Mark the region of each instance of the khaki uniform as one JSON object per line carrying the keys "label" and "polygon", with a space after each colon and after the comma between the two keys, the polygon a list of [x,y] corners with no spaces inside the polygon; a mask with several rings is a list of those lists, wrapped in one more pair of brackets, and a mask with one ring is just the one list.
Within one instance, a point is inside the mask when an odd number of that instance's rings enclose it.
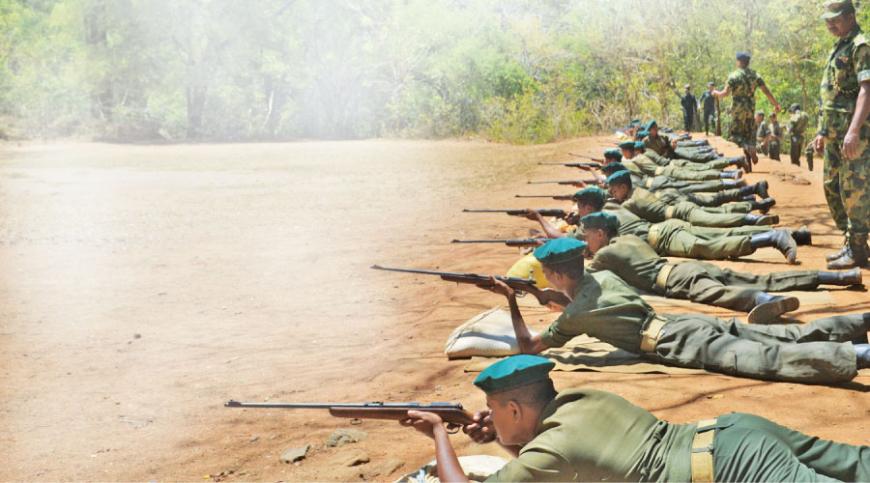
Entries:
{"label": "khaki uniform", "polygon": [[764,85],[763,78],[750,68],[736,70],[729,75],[727,82],[732,94],[731,117],[731,124],[728,139],[738,145],[744,148],[754,145],[755,135],[755,90]]}
{"label": "khaki uniform", "polygon": [[[634,188],[630,197],[621,204],[624,208],[641,217],[652,222],[661,222],[671,219],[678,219],[687,221],[693,225],[707,227],[734,227],[746,224],[745,215],[751,208],[751,204],[747,202],[735,205],[740,212],[735,213],[723,212],[710,208],[703,208],[689,201],[680,201],[674,196],[668,198],[667,193],[660,191],[655,194],[642,188]],[[657,196],[658,193],[664,193],[666,196]]]}
{"label": "khaki uniform", "polygon": [[688,261],[672,263],[661,257],[642,239],[632,235],[614,237],[608,246],[600,248],[587,267],[590,272],[609,270],[637,289],[662,295],[669,298],[680,299],[747,312],[754,308],[757,295],[764,291],[813,290],[819,286],[818,271],[795,271],[758,275],[722,269],[708,263],[697,261]]}
{"label": "khaki uniform", "polygon": [[738,376],[770,380],[833,384],[849,381],[857,375],[857,361],[856,350],[850,341],[866,334],[870,327],[870,314],[840,316],[821,319],[810,323],[762,326],[744,324],[736,319],[727,320],[697,314],[659,315],[629,286],[612,272],[601,271],[586,274],[579,280],[571,302],[559,317],[539,336],[546,347],[561,347],[576,336],[587,334],[622,349],[668,365],[696,368]]}
{"label": "khaki uniform", "polygon": [[829,478],[845,481],[867,481],[870,476],[869,448],[826,441],[794,431],[757,416],[739,413],[727,414],[712,420],[686,424],[675,424],[660,420],[647,411],[614,394],[583,388],[562,391],[544,408],[533,439],[521,448],[519,455],[487,480],[511,482],[570,481],[705,481],[702,475],[706,464],[712,463],[710,470],[716,481],[822,481]]}
{"label": "khaki uniform", "polygon": [[642,154],[652,160],[660,166],[670,166],[693,170],[715,170],[720,171],[728,167],[731,164],[724,158],[718,158],[711,161],[706,161],[698,162],[687,159],[671,159],[658,155],[655,151],[647,150]]}
{"label": "khaki uniform", "polygon": [[638,155],[631,159],[623,159],[622,163],[631,173],[647,176],[665,176],[677,180],[700,181],[708,181],[721,179],[721,171],[709,170],[692,170],[671,166],[660,166],[654,161],[644,155]]}
{"label": "khaki uniform", "polygon": [[847,161],[841,156],[843,141],[854,114],[861,82],[870,81],[870,45],[859,27],[834,45],[823,73],[820,91],[820,101],[821,109],[818,128],[818,133],[827,139],[824,154],[824,190],[830,211],[837,226],[843,232],[865,238],[870,230],[870,148],[870,123],[865,122],[860,131],[859,158]]}

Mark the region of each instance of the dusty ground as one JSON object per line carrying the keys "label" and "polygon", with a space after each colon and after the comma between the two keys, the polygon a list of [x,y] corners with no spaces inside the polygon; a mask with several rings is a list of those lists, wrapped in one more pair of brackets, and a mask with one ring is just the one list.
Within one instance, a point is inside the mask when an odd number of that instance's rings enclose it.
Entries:
{"label": "dusty ground", "polygon": [[[494,294],[424,278],[368,270],[375,263],[501,274],[518,257],[515,250],[499,246],[451,246],[452,237],[524,237],[532,224],[513,217],[460,214],[462,207],[524,207],[513,194],[570,193],[569,187],[525,185],[527,179],[576,177],[572,169],[536,166],[537,161],[568,160],[567,152],[599,153],[610,139],[601,137],[535,147],[514,147],[472,142],[360,142],[144,147],[89,144],[7,145],[0,148],[0,398],[0,480],[333,480],[390,479],[427,461],[433,455],[429,441],[394,424],[368,421],[357,427],[369,433],[366,441],[336,449],[322,446],[329,433],[350,423],[317,412],[243,411],[222,408],[225,399],[305,401],[461,401],[471,408],[481,408],[482,397],[472,386],[461,361],[448,362],[442,355],[444,339],[458,323],[502,301]],[[583,385],[612,390],[672,421],[690,421],[734,410],[757,413],[810,433],[855,444],[870,444],[870,377],[863,376],[847,387],[825,387],[755,381],[718,375],[688,376],[557,373],[559,387]],[[804,268],[823,268],[823,255],[839,245],[824,204],[818,175],[764,160],[751,179],[769,179],[785,225],[810,224],[817,246],[799,251]],[[870,295],[838,290],[829,297],[810,297],[796,317],[805,321],[827,314],[870,311]],[[775,252],[769,251],[726,265],[757,271],[789,269]],[[279,463],[283,450],[307,443],[315,448],[298,466]],[[349,469],[334,463],[352,448],[367,452],[372,462]],[[472,445],[462,435],[454,437],[462,454],[500,453],[497,448]],[[813,181],[811,187],[780,181],[771,171],[794,171]],[[405,465],[390,475],[384,469],[396,458]],[[557,207],[565,203],[541,202],[527,205]]]}

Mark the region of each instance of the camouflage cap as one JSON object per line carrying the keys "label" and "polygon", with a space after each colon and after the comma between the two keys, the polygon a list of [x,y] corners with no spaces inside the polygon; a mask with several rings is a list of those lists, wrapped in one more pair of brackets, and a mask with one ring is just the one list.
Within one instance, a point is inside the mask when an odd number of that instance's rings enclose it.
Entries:
{"label": "camouflage cap", "polygon": [[830,20],[838,17],[844,14],[855,13],[855,8],[851,0],[830,0],[823,3],[824,12],[821,16],[821,19],[826,20]]}
{"label": "camouflage cap", "polygon": [[743,61],[747,62],[751,60],[751,55],[749,52],[745,51],[738,51],[736,54],[736,60],[741,61]]}

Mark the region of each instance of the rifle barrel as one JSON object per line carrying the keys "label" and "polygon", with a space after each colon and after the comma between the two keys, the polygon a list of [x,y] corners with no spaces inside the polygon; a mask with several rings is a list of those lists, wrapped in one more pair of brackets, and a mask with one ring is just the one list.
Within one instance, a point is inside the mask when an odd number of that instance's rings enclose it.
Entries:
{"label": "rifle barrel", "polygon": [[394,408],[451,408],[462,409],[461,403],[439,402],[428,403],[410,402],[389,403],[381,402],[345,403],[286,403],[280,402],[270,403],[242,402],[233,400],[229,400],[224,405],[225,407],[242,408],[258,408],[295,409],[370,409],[383,408],[387,409]]}
{"label": "rifle barrel", "polygon": [[476,240],[478,239],[469,240],[465,240],[455,239],[450,242],[456,244],[464,244],[487,243],[504,243],[509,240],[486,239]]}

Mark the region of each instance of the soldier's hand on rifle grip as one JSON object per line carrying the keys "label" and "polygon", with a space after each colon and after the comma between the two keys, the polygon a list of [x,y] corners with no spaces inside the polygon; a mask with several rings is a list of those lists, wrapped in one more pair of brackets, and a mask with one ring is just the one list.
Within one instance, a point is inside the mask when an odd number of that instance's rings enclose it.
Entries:
{"label": "soldier's hand on rifle grip", "polygon": [[490,291],[494,293],[503,295],[508,298],[516,297],[516,293],[515,290],[503,282],[493,277],[490,278],[490,283],[486,285],[478,285],[482,288]]}
{"label": "soldier's hand on rifle grip", "polygon": [[483,444],[491,442],[495,440],[497,436],[494,426],[491,419],[491,414],[489,410],[484,410],[474,414],[473,418],[475,422],[464,427],[463,430],[472,440],[479,444]]}
{"label": "soldier's hand on rifle grip", "polygon": [[530,209],[527,209],[525,214],[524,216],[528,219],[534,221],[540,221],[542,218],[541,214],[538,211]]}
{"label": "soldier's hand on rifle grip", "polygon": [[412,411],[414,410],[408,412],[408,418],[400,421],[401,426],[413,427],[416,430],[429,437],[434,439],[434,432],[437,428],[444,429],[442,417],[434,413],[422,411]]}

